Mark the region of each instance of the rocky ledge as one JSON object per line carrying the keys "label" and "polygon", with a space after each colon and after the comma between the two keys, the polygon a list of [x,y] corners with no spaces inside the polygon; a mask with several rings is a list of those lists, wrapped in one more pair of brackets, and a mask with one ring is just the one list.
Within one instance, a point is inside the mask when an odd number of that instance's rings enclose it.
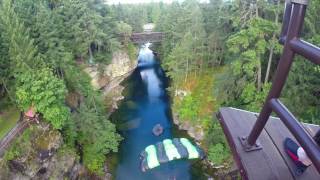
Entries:
{"label": "rocky ledge", "polygon": [[[173,112],[173,121],[175,125],[177,125],[180,130],[183,130],[187,131],[188,135],[194,139],[195,139],[198,144],[203,140],[205,134],[204,133],[203,128],[199,125],[194,125],[189,122],[190,121],[184,120],[182,121],[179,117],[178,113]],[[191,93],[189,91],[181,90],[176,90],[174,93],[175,98],[183,99],[186,96]]]}
{"label": "rocky ledge", "polygon": [[109,112],[112,112],[113,110],[118,108],[117,103],[118,101],[123,99],[122,92],[124,87],[120,85],[123,80],[131,74],[137,65],[137,61],[130,59],[127,53],[121,50],[114,53],[112,59],[111,64],[101,67],[102,65],[97,64],[89,67],[85,68],[85,72],[87,72],[92,79],[91,83],[94,88],[98,90],[101,90],[105,98],[110,101],[109,106]]}
{"label": "rocky ledge", "polygon": [[174,113],[173,114],[173,120],[174,124],[176,124],[180,130],[183,130],[187,131],[188,135],[194,139],[195,139],[198,144],[203,140],[204,136],[204,132],[201,126],[199,125],[195,125],[197,126],[192,125],[189,121],[181,121],[179,118],[178,114]]}

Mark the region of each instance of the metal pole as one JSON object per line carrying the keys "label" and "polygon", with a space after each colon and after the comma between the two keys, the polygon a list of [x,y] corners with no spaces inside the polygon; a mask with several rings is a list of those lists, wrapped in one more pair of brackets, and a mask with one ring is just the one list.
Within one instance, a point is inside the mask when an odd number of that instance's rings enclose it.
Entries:
{"label": "metal pole", "polygon": [[295,40],[291,40],[290,43],[291,49],[295,51],[296,53],[301,55],[305,57],[308,60],[316,64],[320,65],[320,48],[314,45],[300,39],[293,39]]}
{"label": "metal pole", "polygon": [[280,35],[279,42],[280,44],[284,44],[285,42],[286,37],[287,35],[289,23],[291,17],[292,5],[290,0],[286,0],[285,4],[285,8],[283,17],[283,21]]}
{"label": "metal pole", "polygon": [[268,104],[269,100],[273,98],[279,98],[284,85],[292,63],[295,53],[291,49],[289,43],[292,39],[298,38],[303,25],[305,14],[306,9],[306,5],[304,4],[292,3],[292,11],[287,34],[283,52],[277,68],[275,77],[273,81],[272,86],[265,103],[259,116],[247,139],[247,146],[253,146],[261,133],[272,111],[271,107]]}

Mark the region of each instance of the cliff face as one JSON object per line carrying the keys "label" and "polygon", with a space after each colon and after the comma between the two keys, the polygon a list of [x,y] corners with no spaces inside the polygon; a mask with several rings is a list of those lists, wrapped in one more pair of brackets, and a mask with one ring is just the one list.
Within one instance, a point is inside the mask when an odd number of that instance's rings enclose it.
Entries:
{"label": "cliff face", "polygon": [[113,54],[112,60],[110,64],[105,66],[101,65],[95,65],[85,68],[85,72],[87,72],[92,79],[91,83],[94,88],[97,89],[101,89],[107,86],[110,86],[110,83],[117,80],[121,77],[125,77],[129,75],[133,70],[136,66],[136,61],[134,60],[130,60],[130,59],[128,55],[125,51],[119,50]]}
{"label": "cliff face", "polygon": [[136,67],[138,61],[131,60],[126,52],[122,51],[114,52],[111,64],[104,67],[97,65],[85,68],[85,72],[87,72],[92,79],[91,83],[94,88],[101,90],[108,103],[109,112],[111,112],[115,109],[117,109],[117,102],[124,98],[121,94],[124,88],[124,87],[119,84],[127,77],[131,74]]}

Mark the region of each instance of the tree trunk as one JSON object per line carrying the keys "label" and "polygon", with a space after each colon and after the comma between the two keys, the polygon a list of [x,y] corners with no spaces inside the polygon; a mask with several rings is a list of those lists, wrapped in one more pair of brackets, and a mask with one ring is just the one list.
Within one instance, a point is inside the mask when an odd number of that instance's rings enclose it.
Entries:
{"label": "tree trunk", "polygon": [[258,91],[261,91],[262,85],[262,80],[260,79],[262,79],[261,75],[262,77],[261,72],[261,62],[259,62],[258,67],[257,66],[258,70],[257,74],[258,72],[257,77],[257,87]]}
{"label": "tree trunk", "polygon": [[[272,38],[272,44],[271,44],[269,56],[267,69],[266,72],[264,83],[265,85],[268,82],[269,78],[270,71],[272,59],[273,59],[274,49],[275,43],[277,43],[275,39],[276,38],[276,34],[274,31]],[[279,4],[279,0],[277,3],[277,8],[275,14],[275,24],[278,25],[278,20],[279,14],[278,10]]]}
{"label": "tree trunk", "polygon": [[258,11],[258,1],[256,1],[256,3],[255,7],[256,5],[255,10],[255,15],[258,19],[259,16]]}
{"label": "tree trunk", "polygon": [[272,43],[269,55],[268,64],[265,77],[264,83],[265,85],[268,81],[270,72],[271,64],[273,56],[274,48],[274,42],[275,34],[274,32],[272,39],[273,42]]}
{"label": "tree trunk", "polygon": [[2,78],[2,83],[5,91],[7,92],[9,99],[13,102],[14,102],[14,98],[12,97],[10,92],[6,85],[4,78],[3,80]]}
{"label": "tree trunk", "polygon": [[93,56],[91,48],[91,44],[89,47],[89,64],[93,64],[94,63],[93,60]]}
{"label": "tree trunk", "polygon": [[186,82],[188,77],[189,65],[189,60],[187,58],[187,65],[186,69],[185,78],[184,82]]}

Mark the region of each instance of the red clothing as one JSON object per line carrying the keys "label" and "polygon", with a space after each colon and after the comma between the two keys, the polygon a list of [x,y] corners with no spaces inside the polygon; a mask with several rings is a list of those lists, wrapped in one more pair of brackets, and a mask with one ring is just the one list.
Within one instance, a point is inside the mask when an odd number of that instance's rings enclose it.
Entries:
{"label": "red clothing", "polygon": [[26,113],[25,111],[25,116],[29,117],[30,118],[34,118],[35,116],[35,112],[33,107],[29,108],[29,109]]}

